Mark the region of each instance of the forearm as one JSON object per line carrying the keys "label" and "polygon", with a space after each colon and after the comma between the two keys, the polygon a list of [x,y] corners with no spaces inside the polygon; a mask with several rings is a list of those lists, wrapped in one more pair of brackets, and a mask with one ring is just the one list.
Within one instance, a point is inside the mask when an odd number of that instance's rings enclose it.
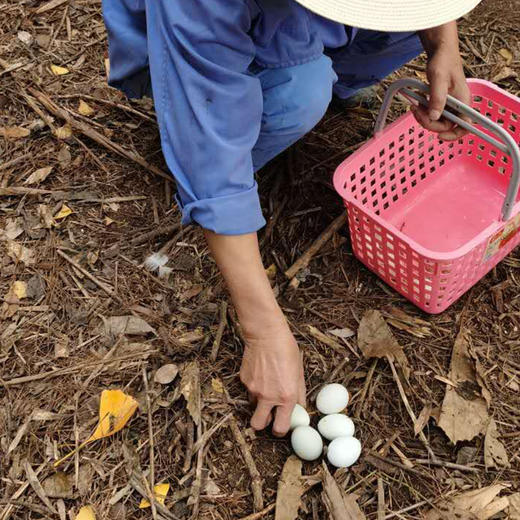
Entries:
{"label": "forearm", "polygon": [[262,262],[256,233],[240,235],[221,235],[205,230],[205,236],[209,247],[226,282],[238,315],[242,327],[245,333],[256,331],[260,328],[278,327],[285,319],[272,290]]}
{"label": "forearm", "polygon": [[457,22],[455,21],[443,25],[418,32],[425,50],[430,57],[440,48],[446,48],[458,52],[459,48],[459,43]]}

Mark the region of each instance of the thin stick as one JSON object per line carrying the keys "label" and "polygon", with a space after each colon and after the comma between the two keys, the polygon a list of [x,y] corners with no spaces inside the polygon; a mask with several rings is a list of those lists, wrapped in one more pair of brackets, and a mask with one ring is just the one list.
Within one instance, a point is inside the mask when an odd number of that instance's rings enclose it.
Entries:
{"label": "thin stick", "polygon": [[276,503],[273,503],[271,504],[260,511],[247,516],[239,520],[258,520],[262,518],[276,508]]}
{"label": "thin stick", "polygon": [[[8,520],[14,507],[10,502],[16,501],[25,491],[30,485],[28,480],[24,482],[12,496],[2,513],[1,520]],[[34,472],[36,476],[47,466],[47,462],[43,462]]]}
{"label": "thin stick", "polygon": [[302,269],[308,266],[311,260],[333,235],[337,231],[346,223],[346,213],[343,213],[335,219],[317,238],[298,260],[285,272],[286,278],[293,279],[296,274]]}
{"label": "thin stick", "polygon": [[[169,235],[175,232],[180,228],[180,223],[169,225],[161,228],[157,228],[151,231],[142,234],[124,243],[125,246],[135,246],[140,245],[159,236],[165,235]],[[104,255],[108,258],[117,254],[122,244],[117,243],[105,250]]]}
{"label": "thin stick", "polygon": [[230,416],[229,425],[234,436],[240,448],[243,457],[250,474],[252,480],[251,484],[253,495],[253,504],[256,511],[262,510],[264,506],[262,487],[262,480],[250,451],[234,416]]}
{"label": "thin stick", "polygon": [[449,462],[437,459],[436,460],[420,459],[415,459],[414,462],[418,464],[424,465],[428,465],[447,468],[462,471],[479,473],[480,469]]}
{"label": "thin stick", "polygon": [[380,477],[378,477],[378,500],[377,519],[380,520],[384,520],[385,516],[385,496],[384,492],[383,479]]}
{"label": "thin stick", "polygon": [[322,343],[328,346],[343,356],[345,356],[347,349],[342,345],[313,326],[309,325],[308,328],[310,334],[316,339]]}
{"label": "thin stick", "polygon": [[0,196],[5,196],[28,195],[39,195],[54,194],[58,193],[60,194],[64,193],[55,191],[42,189],[25,187],[2,187],[0,190]]}
{"label": "thin stick", "polygon": [[119,103],[88,95],[82,94],[71,94],[67,95],[56,96],[60,99],[82,98],[83,99],[97,102],[114,107],[118,108],[138,116],[152,123],[156,123],[155,119],[129,106],[124,105]]}
{"label": "thin stick", "polygon": [[[149,472],[151,496],[155,493],[153,492],[155,479],[154,456],[154,441],[152,417],[151,404],[149,393],[149,389],[147,376],[145,367],[143,365],[142,370],[142,375],[144,384],[147,408],[148,422],[149,446],[150,472]],[[157,520],[157,512],[154,500],[150,499],[153,520]]]}
{"label": "thin stick", "polygon": [[368,389],[372,380],[377,364],[378,360],[376,357],[373,361],[366,378],[364,386],[358,402],[354,416],[355,418],[359,419],[361,414],[362,409],[368,392]]}
{"label": "thin stick", "polygon": [[191,460],[193,455],[194,433],[194,423],[189,416],[186,428],[186,446],[185,457],[183,467],[183,473],[186,474],[189,470],[191,466]]}
{"label": "thin stick", "polygon": [[21,162],[30,157],[32,157],[33,153],[28,153],[23,155],[22,155],[4,163],[0,165],[0,171],[2,171],[16,165]]}
{"label": "thin stick", "polygon": [[149,350],[139,355],[135,353],[108,360],[103,359],[77,365],[73,367],[40,373],[29,376],[24,376],[8,380],[1,380],[0,385],[5,387],[17,385],[48,378],[52,378],[70,374],[88,368],[101,364],[132,360],[138,357],[147,357],[157,351],[153,350]]}
{"label": "thin stick", "polygon": [[[394,379],[398,387],[401,398],[410,417],[412,421],[414,428],[417,422],[417,419],[412,409],[405,392],[400,379],[396,371],[393,361],[388,357],[387,358],[389,363],[393,374]],[[427,439],[422,430],[419,434],[419,437],[423,443],[433,462],[437,460],[436,456],[431,448]]]}
{"label": "thin stick", "polygon": [[396,512],[391,513],[384,517],[384,520],[388,520],[393,518],[398,517],[402,514],[416,509],[425,505],[429,504],[429,502],[427,501],[423,501],[416,504],[409,506],[408,507]]}
{"label": "thin stick", "polygon": [[64,109],[56,105],[47,95],[40,91],[30,88],[31,93],[45,108],[56,116],[61,118],[68,122],[70,126],[81,132],[81,133],[113,152],[140,165],[151,173],[173,182],[172,176],[164,172],[155,166],[149,163],[140,155],[134,152],[129,151],[109,139],[82,121],[77,120],[68,112]]}
{"label": "thin stick", "polygon": [[87,270],[85,269],[61,250],[57,248],[57,253],[68,262],[81,272],[88,278],[104,291],[112,298],[122,305],[124,304],[122,299],[110,288],[105,284],[98,279]]}
{"label": "thin stick", "polygon": [[[191,518],[194,520],[197,520],[199,516],[200,504],[200,499],[202,480],[202,468],[203,462],[205,455],[206,450],[202,446],[198,453],[197,458],[197,462],[195,470],[195,477],[192,484],[191,489],[191,493],[193,509]],[[197,438],[200,439],[202,438],[202,427],[200,423],[197,426]]]}
{"label": "thin stick", "polygon": [[217,332],[213,343],[211,352],[210,357],[210,362],[215,362],[217,358],[223,334],[227,324],[227,311],[228,305],[226,301],[222,301],[220,309],[220,320]]}

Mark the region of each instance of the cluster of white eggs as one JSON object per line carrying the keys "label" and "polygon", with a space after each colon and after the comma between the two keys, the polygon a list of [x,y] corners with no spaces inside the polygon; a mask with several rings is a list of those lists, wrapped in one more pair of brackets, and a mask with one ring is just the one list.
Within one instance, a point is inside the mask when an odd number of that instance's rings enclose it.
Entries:
{"label": "cluster of white eggs", "polygon": [[323,441],[322,437],[331,442],[327,448],[327,459],[334,467],[350,467],[359,459],[361,452],[361,443],[354,435],[355,429],[353,421],[341,412],[345,409],[349,401],[349,394],[346,388],[339,384],[328,384],[321,389],[316,398],[316,406],[319,412],[324,415],[318,423],[317,430],[310,426],[310,417],[306,410],[300,405],[296,405],[291,416],[291,442],[293,449],[297,456],[306,461],[312,461],[318,459],[323,454]]}

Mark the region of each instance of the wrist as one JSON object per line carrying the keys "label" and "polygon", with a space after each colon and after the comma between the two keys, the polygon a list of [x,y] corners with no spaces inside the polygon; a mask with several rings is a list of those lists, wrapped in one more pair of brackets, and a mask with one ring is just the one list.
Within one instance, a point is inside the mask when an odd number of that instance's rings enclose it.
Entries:
{"label": "wrist", "polygon": [[428,29],[418,32],[424,47],[427,54],[430,58],[439,52],[454,53],[459,54],[459,48],[458,31],[456,22],[451,22],[441,26]]}

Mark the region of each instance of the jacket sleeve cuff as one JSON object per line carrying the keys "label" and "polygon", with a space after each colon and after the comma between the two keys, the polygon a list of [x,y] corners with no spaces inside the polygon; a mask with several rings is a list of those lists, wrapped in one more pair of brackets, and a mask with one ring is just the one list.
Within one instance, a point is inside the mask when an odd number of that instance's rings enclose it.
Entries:
{"label": "jacket sleeve cuff", "polygon": [[261,211],[256,182],[251,189],[229,195],[198,200],[185,204],[177,197],[178,202],[182,210],[182,223],[187,224],[194,221],[204,228],[219,234],[230,235],[237,235],[255,232],[264,226],[266,222]]}

